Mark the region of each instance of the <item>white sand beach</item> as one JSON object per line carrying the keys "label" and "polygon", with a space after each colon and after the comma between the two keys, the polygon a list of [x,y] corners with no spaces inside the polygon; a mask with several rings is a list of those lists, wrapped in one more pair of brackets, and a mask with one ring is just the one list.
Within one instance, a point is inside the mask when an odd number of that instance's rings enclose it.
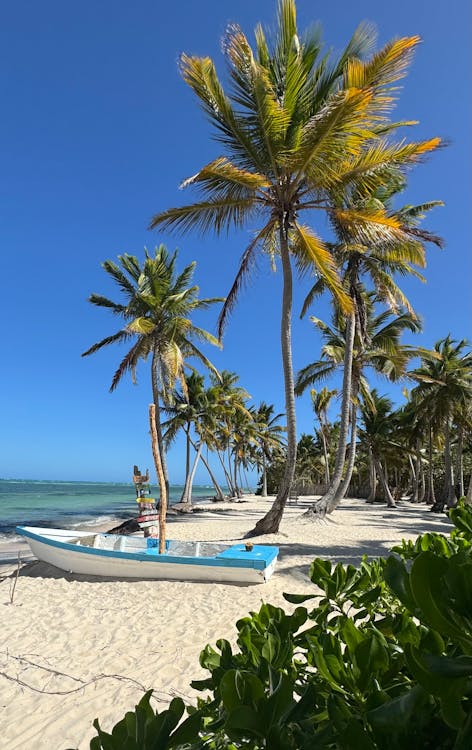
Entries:
{"label": "white sand beach", "polygon": [[[275,573],[267,584],[247,586],[179,582],[118,580],[72,576],[37,561],[25,563],[18,578],[13,604],[10,600],[15,562],[1,566],[0,586],[2,644],[0,648],[0,712],[2,731],[1,746],[13,750],[64,750],[71,747],[86,750],[95,731],[91,723],[96,716],[107,731],[139,700],[145,690],[154,688],[155,705],[163,708],[175,694],[192,701],[195,695],[189,686],[190,681],[207,675],[197,662],[202,647],[223,637],[235,642],[237,619],[258,608],[263,600],[289,609],[282,592],[301,593],[313,588],[306,575],[310,564],[316,555],[341,562],[358,562],[362,555],[383,555],[402,538],[411,539],[426,531],[448,532],[451,526],[446,517],[431,514],[427,507],[404,503],[396,510],[387,510],[384,505],[367,506],[363,500],[347,500],[325,521],[312,523],[301,516],[310,499],[288,505],[279,533],[256,541],[280,546],[279,562]],[[167,536],[174,539],[239,541],[269,507],[271,501],[251,496],[240,503],[216,503],[196,513],[169,519]]]}

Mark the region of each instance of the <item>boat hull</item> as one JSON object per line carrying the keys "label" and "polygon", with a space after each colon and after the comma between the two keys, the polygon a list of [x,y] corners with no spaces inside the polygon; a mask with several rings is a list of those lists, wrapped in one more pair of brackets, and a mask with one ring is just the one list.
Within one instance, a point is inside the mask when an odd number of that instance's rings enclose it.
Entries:
{"label": "boat hull", "polygon": [[[255,584],[265,582],[273,572],[277,561],[277,548],[254,548],[276,550],[267,561],[262,564],[260,558],[252,561],[249,555],[243,558],[240,547],[230,548],[217,558],[194,557],[184,557],[167,553],[161,556],[156,550],[144,550],[140,554],[101,549],[80,546],[82,537],[91,537],[88,533],[74,533],[70,531],[19,527],[17,531],[26,537],[32,552],[38,559],[69,573],[116,578],[126,578],[162,580],[200,581]],[[48,538],[37,532],[48,532]],[[239,555],[234,560],[230,554]]]}

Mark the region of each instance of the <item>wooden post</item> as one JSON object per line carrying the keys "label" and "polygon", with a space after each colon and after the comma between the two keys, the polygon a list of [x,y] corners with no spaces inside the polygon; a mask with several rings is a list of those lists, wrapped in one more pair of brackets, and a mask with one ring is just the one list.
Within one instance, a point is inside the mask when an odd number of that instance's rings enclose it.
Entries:
{"label": "wooden post", "polygon": [[155,404],[149,405],[149,418],[153,456],[157,475],[160,489],[159,532],[159,553],[162,554],[165,552],[166,526],[167,498],[166,484],[163,469],[161,458],[159,451],[157,433],[155,422]]}

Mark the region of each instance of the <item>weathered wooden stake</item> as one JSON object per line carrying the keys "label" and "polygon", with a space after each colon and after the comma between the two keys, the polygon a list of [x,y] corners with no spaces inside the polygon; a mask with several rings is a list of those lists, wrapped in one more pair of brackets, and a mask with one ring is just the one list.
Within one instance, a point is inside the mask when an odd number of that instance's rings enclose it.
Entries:
{"label": "weathered wooden stake", "polygon": [[157,475],[160,489],[159,530],[159,553],[162,554],[165,552],[166,528],[167,496],[166,484],[159,450],[157,432],[155,422],[155,405],[150,403],[149,410],[149,418],[153,456]]}

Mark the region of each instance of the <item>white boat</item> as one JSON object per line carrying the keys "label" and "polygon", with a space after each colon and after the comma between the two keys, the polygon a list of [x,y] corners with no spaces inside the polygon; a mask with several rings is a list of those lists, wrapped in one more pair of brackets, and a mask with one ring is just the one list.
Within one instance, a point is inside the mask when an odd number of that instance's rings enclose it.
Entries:
{"label": "white boat", "polygon": [[25,537],[34,555],[40,560],[67,572],[90,575],[123,578],[206,581],[242,583],[262,583],[268,580],[275,567],[279,549],[274,546],[253,545],[241,543],[230,546],[209,542],[166,541],[166,552],[159,555],[157,539],[100,533],[93,534],[71,530],[21,526],[16,528],[17,533]]}

